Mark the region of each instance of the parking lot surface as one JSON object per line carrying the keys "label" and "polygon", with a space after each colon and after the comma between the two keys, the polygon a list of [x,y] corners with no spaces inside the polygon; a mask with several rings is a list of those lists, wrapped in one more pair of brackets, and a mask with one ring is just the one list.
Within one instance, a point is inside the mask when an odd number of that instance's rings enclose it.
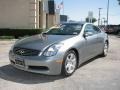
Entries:
{"label": "parking lot surface", "polygon": [[8,41],[8,40],[0,41],[0,90],[120,90],[120,38],[116,36],[111,36],[113,35],[109,36],[110,41],[110,45],[109,52],[107,57],[97,57],[85,63],[79,68],[76,71],[73,75],[69,77],[55,76],[50,76],[32,73],[27,72],[19,70],[11,66],[8,57],[8,51],[15,41],[15,40]]}

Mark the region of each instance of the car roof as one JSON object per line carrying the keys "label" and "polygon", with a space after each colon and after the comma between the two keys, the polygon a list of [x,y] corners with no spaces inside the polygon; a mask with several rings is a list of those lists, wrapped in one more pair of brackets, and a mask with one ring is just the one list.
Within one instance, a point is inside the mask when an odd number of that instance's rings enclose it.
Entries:
{"label": "car roof", "polygon": [[66,22],[64,23],[60,23],[63,24],[82,24],[83,25],[87,23],[83,22]]}

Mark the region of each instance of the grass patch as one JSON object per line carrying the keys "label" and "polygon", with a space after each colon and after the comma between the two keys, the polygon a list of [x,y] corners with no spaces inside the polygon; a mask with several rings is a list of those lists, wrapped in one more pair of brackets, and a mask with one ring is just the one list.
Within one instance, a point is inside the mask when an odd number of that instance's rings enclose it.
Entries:
{"label": "grass patch", "polygon": [[0,39],[15,39],[14,36],[0,36]]}

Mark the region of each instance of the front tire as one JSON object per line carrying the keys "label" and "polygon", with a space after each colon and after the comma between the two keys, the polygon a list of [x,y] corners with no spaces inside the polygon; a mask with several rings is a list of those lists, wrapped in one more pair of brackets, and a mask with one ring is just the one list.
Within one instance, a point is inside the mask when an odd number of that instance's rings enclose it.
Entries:
{"label": "front tire", "polygon": [[72,75],[75,71],[77,66],[77,56],[74,50],[71,50],[67,52],[64,57],[64,61],[62,67],[62,75],[64,76],[68,76]]}

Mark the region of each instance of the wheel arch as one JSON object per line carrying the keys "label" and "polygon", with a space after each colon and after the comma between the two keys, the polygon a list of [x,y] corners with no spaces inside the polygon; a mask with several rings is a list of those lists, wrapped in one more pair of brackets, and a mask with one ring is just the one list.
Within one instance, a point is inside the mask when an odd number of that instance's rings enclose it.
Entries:
{"label": "wheel arch", "polygon": [[104,41],[107,42],[109,45],[109,41],[108,40]]}
{"label": "wheel arch", "polygon": [[105,42],[107,42],[109,48],[109,40],[105,40]]}

